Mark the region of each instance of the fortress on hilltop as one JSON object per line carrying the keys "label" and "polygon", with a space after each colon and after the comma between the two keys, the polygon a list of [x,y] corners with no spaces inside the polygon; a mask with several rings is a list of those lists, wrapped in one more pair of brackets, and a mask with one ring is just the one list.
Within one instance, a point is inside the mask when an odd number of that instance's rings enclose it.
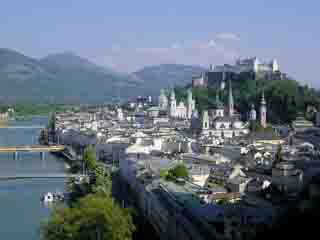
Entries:
{"label": "fortress on hilltop", "polygon": [[276,77],[278,78],[282,78],[285,76],[280,71],[280,67],[276,59],[269,62],[262,62],[256,57],[251,58],[241,59],[236,60],[234,65],[227,64],[215,66],[211,65],[209,71],[201,73],[200,75],[192,77],[192,86],[195,87],[218,86],[224,90],[226,81],[231,80],[235,80],[241,75],[245,75],[250,78],[255,79],[259,77],[263,77],[269,79]]}

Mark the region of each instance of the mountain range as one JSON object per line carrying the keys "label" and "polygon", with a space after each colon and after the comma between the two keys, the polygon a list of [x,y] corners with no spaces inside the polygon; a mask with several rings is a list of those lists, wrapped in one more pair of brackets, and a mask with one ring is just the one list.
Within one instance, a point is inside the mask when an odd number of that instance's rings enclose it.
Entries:
{"label": "mountain range", "polygon": [[118,73],[109,68],[96,65],[88,60],[80,57],[70,52],[53,54],[41,59],[32,58],[10,49],[0,49],[0,102],[4,102],[8,103],[26,101],[34,102],[79,103],[97,103],[108,102],[116,98],[120,97],[124,99],[135,97],[139,95],[145,95],[158,96],[160,88],[166,88],[191,83],[191,76],[206,70],[202,67],[176,64],[166,64],[155,66],[149,66],[133,73]]}

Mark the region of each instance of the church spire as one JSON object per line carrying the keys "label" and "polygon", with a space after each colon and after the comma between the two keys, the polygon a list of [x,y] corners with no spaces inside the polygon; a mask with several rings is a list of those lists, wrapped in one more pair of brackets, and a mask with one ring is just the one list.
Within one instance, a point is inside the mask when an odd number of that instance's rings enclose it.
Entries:
{"label": "church spire", "polygon": [[266,105],[265,95],[264,91],[262,92],[261,105]]}
{"label": "church spire", "polygon": [[229,116],[233,116],[234,114],[234,102],[232,90],[232,84],[230,79],[229,81]]}
{"label": "church spire", "polygon": [[263,128],[266,128],[267,126],[267,107],[265,97],[264,91],[263,90],[261,99],[260,114],[260,123]]}

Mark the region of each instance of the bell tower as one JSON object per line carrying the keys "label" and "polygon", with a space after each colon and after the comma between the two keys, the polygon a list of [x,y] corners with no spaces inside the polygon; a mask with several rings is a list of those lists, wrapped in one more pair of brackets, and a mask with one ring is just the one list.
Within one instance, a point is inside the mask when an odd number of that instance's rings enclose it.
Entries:
{"label": "bell tower", "polygon": [[261,100],[260,113],[260,123],[263,128],[266,128],[267,126],[267,107],[264,93],[263,91]]}

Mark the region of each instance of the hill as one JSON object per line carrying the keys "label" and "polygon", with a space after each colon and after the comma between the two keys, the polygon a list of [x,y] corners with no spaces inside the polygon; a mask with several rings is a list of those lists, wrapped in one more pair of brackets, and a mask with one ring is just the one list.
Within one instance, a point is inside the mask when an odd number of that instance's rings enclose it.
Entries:
{"label": "hill", "polygon": [[108,68],[99,66],[70,52],[61,53],[50,55],[42,59],[36,59],[29,57],[10,49],[0,49],[0,102],[11,103],[24,101],[46,103],[52,102],[63,103],[97,103],[106,102],[116,98],[119,96],[123,99],[140,95],[145,95],[158,96],[160,88],[166,88],[177,85],[183,85],[191,82],[191,76],[204,71],[202,67],[174,64],[166,64],[155,66],[146,67],[136,72],[129,74],[124,74],[118,73]]}
{"label": "hill", "polygon": [[[282,79],[278,78],[268,79],[260,78],[258,79],[239,76],[239,78],[232,81],[233,93],[234,97],[235,107],[244,117],[247,115],[253,103],[259,115],[259,109],[262,93],[264,90],[266,96],[268,111],[268,120],[273,123],[289,123],[297,117],[298,113],[305,113],[308,106],[320,107],[320,94],[314,89],[302,85],[297,81],[289,77]],[[216,88],[194,88],[193,93],[195,97],[198,109],[200,110],[213,108],[215,104],[216,94],[218,93],[222,101],[226,104],[228,103],[228,91],[229,87],[227,83],[226,89],[222,91]],[[178,99],[185,99],[187,95],[186,92],[188,87],[178,87],[176,90],[176,95]],[[312,120],[313,116],[309,116],[310,120]]]}
{"label": "hill", "polygon": [[163,88],[168,88],[176,86],[183,86],[191,83],[192,79],[192,75],[199,74],[207,69],[197,66],[177,64],[160,64],[162,65],[151,66],[145,67],[139,71],[135,72],[130,75],[131,79],[138,83],[142,88],[147,90],[150,94],[155,96],[159,95],[160,89]]}
{"label": "hill", "polygon": [[52,55],[40,60],[31,58],[10,49],[0,49],[0,80],[1,84],[0,93],[0,101],[5,102],[18,102],[25,101],[44,102],[75,103],[79,102],[83,103],[102,102],[108,101],[117,95],[117,92],[120,86],[125,86],[130,90],[130,83],[126,83],[128,79],[108,69],[96,65],[71,53],[65,53]]}

